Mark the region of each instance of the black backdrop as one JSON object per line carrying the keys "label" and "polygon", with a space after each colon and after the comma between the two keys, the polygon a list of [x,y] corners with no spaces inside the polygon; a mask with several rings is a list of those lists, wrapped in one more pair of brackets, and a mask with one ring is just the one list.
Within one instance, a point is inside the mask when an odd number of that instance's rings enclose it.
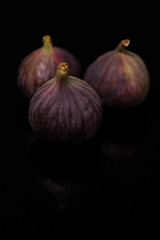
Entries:
{"label": "black backdrop", "polygon": [[[129,218],[152,218],[159,213],[157,188],[159,181],[159,138],[160,134],[159,103],[159,87],[157,53],[157,41],[156,32],[157,21],[152,11],[141,8],[133,8],[132,4],[126,8],[124,6],[111,8],[94,4],[84,7],[75,4],[71,7],[63,4],[50,8],[47,4],[43,10],[31,11],[24,8],[16,14],[8,14],[2,18],[1,39],[1,66],[2,70],[1,87],[1,163],[2,203],[0,209],[0,215],[2,220],[1,229],[4,236],[12,235],[25,237],[33,234],[47,236],[56,232],[71,234],[75,228],[78,234],[87,230],[91,233],[108,230],[108,223],[116,219],[123,220]],[[22,59],[28,54],[42,45],[41,38],[47,34],[51,35],[54,45],[62,47],[73,53],[80,61],[84,71],[90,63],[100,55],[115,48],[122,39],[129,38],[131,42],[129,49],[143,58],[148,68],[151,82],[150,91],[144,103],[135,109],[120,112],[105,111],[101,128],[95,137],[88,142],[77,146],[51,145],[35,139],[28,123],[28,103],[20,93],[16,83],[17,69]]]}

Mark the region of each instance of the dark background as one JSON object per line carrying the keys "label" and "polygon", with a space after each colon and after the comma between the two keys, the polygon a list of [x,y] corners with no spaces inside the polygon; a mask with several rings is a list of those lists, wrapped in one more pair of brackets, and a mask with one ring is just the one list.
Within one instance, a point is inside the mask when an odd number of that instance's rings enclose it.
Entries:
{"label": "dark background", "polygon": [[[1,20],[1,71],[2,75],[1,82],[1,195],[2,202],[0,206],[1,230],[5,240],[10,235],[24,237],[34,235],[47,237],[56,233],[70,235],[75,230],[76,234],[87,232],[91,233],[100,232],[106,233],[117,219],[121,223],[130,217],[134,219],[153,219],[159,214],[159,199],[158,195],[159,185],[159,160],[160,156],[159,149],[160,124],[159,109],[159,94],[160,84],[158,71],[157,50],[158,44],[156,32],[158,28],[157,19],[154,9],[134,6],[116,5],[112,8],[105,6],[98,6],[94,4],[83,7],[74,2],[74,6],[60,4],[52,7],[44,5],[43,10],[30,10],[25,6],[15,13],[8,12]],[[136,53],[143,58],[148,68],[151,82],[150,91],[144,103],[140,106],[132,110],[118,112],[110,110],[105,110],[102,124],[97,134],[88,142],[77,146],[53,145],[35,139],[28,122],[28,103],[18,90],[16,82],[17,69],[22,59],[32,51],[42,46],[41,38],[47,34],[51,35],[54,45],[67,49],[77,57],[81,63],[84,72],[88,65],[100,55],[115,48],[122,39],[129,38],[131,42],[128,49]]]}

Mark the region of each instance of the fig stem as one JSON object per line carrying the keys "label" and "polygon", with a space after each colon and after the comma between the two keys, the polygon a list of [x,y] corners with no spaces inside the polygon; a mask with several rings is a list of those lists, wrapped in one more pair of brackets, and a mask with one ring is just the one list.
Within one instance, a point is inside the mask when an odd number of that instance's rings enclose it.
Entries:
{"label": "fig stem", "polygon": [[43,45],[43,49],[48,50],[49,50],[53,47],[52,42],[52,40],[50,35],[45,35],[45,37],[44,35],[42,39]]}
{"label": "fig stem", "polygon": [[64,62],[62,63],[60,63],[57,69],[56,75],[59,79],[66,78],[64,77],[68,76],[68,64]]}
{"label": "fig stem", "polygon": [[119,44],[116,49],[118,51],[124,52],[126,47],[128,47],[130,43],[130,40],[128,39],[124,39],[126,40],[122,40]]}

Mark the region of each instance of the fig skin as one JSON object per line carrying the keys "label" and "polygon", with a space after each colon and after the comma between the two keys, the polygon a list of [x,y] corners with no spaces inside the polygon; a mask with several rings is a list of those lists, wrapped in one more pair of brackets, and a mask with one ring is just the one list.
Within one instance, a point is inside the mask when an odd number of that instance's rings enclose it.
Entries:
{"label": "fig skin", "polygon": [[67,62],[69,65],[69,74],[74,76],[79,77],[81,72],[81,67],[79,62],[77,58],[69,52],[66,50],[59,47],[54,46],[53,47],[51,38],[49,35],[45,35],[42,39],[43,45],[42,47],[32,52],[23,59],[18,69],[17,83],[23,94],[29,99],[31,99],[31,98],[38,88],[44,84],[46,82],[55,76],[58,65],[62,62]]}
{"label": "fig skin", "polygon": [[148,70],[144,62],[141,57],[134,53],[125,49],[129,44],[131,40],[127,39],[126,40],[122,40],[118,46],[115,50],[109,51],[97,58],[87,69],[84,75],[84,80],[90,84],[98,93],[101,98],[103,105],[110,108],[130,108],[135,107],[142,103],[146,97],[148,93],[150,85],[150,80]]}
{"label": "fig skin", "polygon": [[98,95],[94,89],[88,84],[82,80],[72,76],[68,76],[68,63],[61,63],[58,68],[55,77],[49,81],[39,88],[32,98],[30,102],[29,109],[29,121],[31,126],[33,130],[37,133],[43,138],[50,139],[56,142],[68,142],[79,143],[87,140],[93,136],[96,132],[101,124],[102,118],[102,104],[100,99]]}

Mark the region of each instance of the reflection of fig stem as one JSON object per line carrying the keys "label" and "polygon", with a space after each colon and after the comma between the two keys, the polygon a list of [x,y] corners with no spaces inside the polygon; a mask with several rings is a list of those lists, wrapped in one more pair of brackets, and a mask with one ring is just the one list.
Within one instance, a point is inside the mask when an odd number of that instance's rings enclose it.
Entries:
{"label": "reflection of fig stem", "polygon": [[125,49],[128,45],[129,47],[130,41],[129,39],[124,39],[126,40],[122,40],[119,44],[116,49],[117,51],[121,51],[121,52],[125,51]]}
{"label": "reflection of fig stem", "polygon": [[63,209],[68,209],[69,207],[67,203],[60,203],[57,199],[57,204],[58,208]]}

